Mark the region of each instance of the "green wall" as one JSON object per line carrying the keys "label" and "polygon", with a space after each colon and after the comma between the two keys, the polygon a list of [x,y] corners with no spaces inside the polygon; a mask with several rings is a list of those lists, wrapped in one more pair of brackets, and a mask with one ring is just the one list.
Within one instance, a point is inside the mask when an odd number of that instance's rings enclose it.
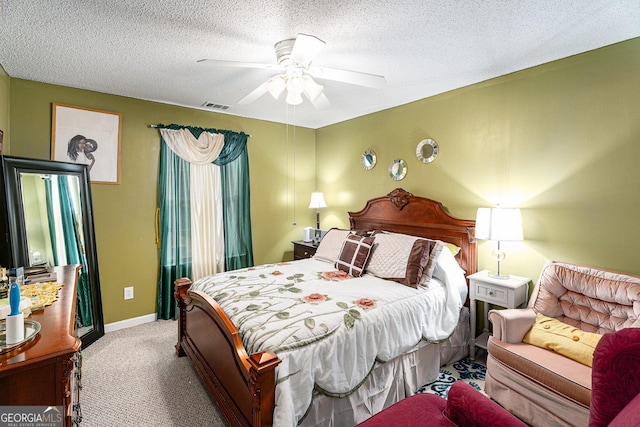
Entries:
{"label": "green wall", "polygon": [[[315,213],[307,208],[311,192],[315,190],[315,131],[297,127],[294,142],[292,126],[288,140],[285,125],[199,110],[12,78],[10,107],[12,136],[11,155],[46,159],[50,158],[52,118],[52,102],[122,113],[121,179],[119,185],[92,184],[95,225],[105,324],[154,313],[156,309],[158,263],[155,230],[158,164],[160,141],[159,132],[147,125],[158,123],[172,123],[241,131],[252,135],[248,142],[251,182],[253,239],[255,263],[263,263],[292,259],[292,241],[301,238],[303,228],[314,224]],[[123,288],[134,285],[134,300],[123,300]],[[296,192],[297,225],[293,227],[294,187]],[[295,187],[293,176],[294,168],[296,172]]]}
{"label": "green wall", "polygon": [[[348,226],[345,211],[360,209],[368,198],[383,195],[399,186],[415,194],[441,201],[455,217],[474,219],[477,208],[498,205],[522,208],[525,241],[503,243],[507,256],[502,265],[507,272],[536,279],[546,258],[581,263],[640,274],[640,227],[637,222],[640,208],[640,75],[640,38],[536,67],[395,108],[319,129],[316,135],[317,185],[324,194],[329,207],[323,217],[325,226]],[[431,137],[439,144],[440,156],[431,164],[421,164],[414,154],[417,142]],[[408,173],[404,181],[391,181],[387,171],[389,163],[398,156],[408,163]],[[490,256],[496,242],[479,242],[479,269],[495,269],[495,262]],[[370,148],[378,154],[378,164],[370,172],[360,167],[360,154]]]}

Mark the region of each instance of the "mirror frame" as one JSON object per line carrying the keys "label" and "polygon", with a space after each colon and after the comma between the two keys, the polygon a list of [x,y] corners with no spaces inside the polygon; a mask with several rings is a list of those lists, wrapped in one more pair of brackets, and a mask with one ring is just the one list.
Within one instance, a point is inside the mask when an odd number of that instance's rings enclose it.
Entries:
{"label": "mirror frame", "polygon": [[[416,157],[422,162],[427,164],[433,162],[437,158],[438,154],[438,144],[432,139],[424,139],[417,144],[416,151]],[[428,157],[424,157],[423,152],[423,147],[428,144],[432,149],[432,154]]]}
{"label": "mirror frame", "polygon": [[[377,163],[377,157],[376,153],[372,150],[370,149],[366,149],[361,156],[361,162],[364,169],[368,171],[369,170],[373,169]],[[372,160],[369,163],[367,157],[371,156]]]}
{"label": "mirror frame", "polygon": [[[388,168],[388,171],[391,178],[395,181],[399,181],[405,178],[405,177],[407,173],[407,166],[404,160],[399,158],[395,158],[390,164]],[[399,165],[400,169],[397,174],[393,174],[393,168],[395,164]]]}
{"label": "mirror frame", "polygon": [[83,349],[104,335],[104,323],[102,307],[97,254],[93,216],[90,180],[86,165],[54,161],[7,156],[0,156],[2,171],[2,187],[4,194],[3,203],[6,207],[0,210],[6,224],[7,244],[11,248],[0,254],[0,262],[9,262],[11,266],[29,265],[29,257],[26,233],[23,197],[20,173],[41,174],[62,174],[75,176],[79,179],[80,199],[82,206],[82,213],[83,229],[85,233],[85,254],[87,261],[87,274],[90,282],[93,314],[93,327],[86,333],[80,337]]}

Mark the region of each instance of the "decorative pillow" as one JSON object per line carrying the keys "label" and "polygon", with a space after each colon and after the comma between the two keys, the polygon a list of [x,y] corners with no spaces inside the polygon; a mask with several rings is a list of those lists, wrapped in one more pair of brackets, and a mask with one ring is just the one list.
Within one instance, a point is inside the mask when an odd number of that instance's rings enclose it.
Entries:
{"label": "decorative pillow", "polygon": [[[446,408],[443,414],[452,422],[446,425],[487,427],[526,427],[526,425],[505,409],[489,398],[476,390],[470,385],[463,381],[455,381],[448,392]],[[443,425],[435,422],[432,425]]]}
{"label": "decorative pillow", "polygon": [[523,342],[543,348],[548,349],[563,355],[590,367],[592,366],[593,357],[593,353],[602,335],[583,331],[575,327],[538,313],[534,324],[524,337]]}
{"label": "decorative pillow", "polygon": [[374,237],[366,237],[354,235],[349,235],[344,242],[340,255],[335,265],[337,269],[345,272],[354,277],[359,277],[362,275],[370,255],[375,239]]}
{"label": "decorative pillow", "polygon": [[445,246],[442,241],[436,241],[425,239],[430,242],[429,249],[428,257],[423,272],[422,276],[420,279],[420,284],[428,284],[432,277],[436,267],[439,256]]}
{"label": "decorative pillow", "polygon": [[351,233],[351,231],[334,228],[330,228],[320,242],[315,254],[313,258],[319,260],[335,264],[340,254],[343,245],[346,239]]}
{"label": "decorative pillow", "polygon": [[432,240],[396,233],[381,232],[375,234],[375,243],[366,272],[381,278],[396,281],[411,287],[417,288],[425,274],[430,278],[435,267],[435,260],[439,252],[443,247],[441,243]]}

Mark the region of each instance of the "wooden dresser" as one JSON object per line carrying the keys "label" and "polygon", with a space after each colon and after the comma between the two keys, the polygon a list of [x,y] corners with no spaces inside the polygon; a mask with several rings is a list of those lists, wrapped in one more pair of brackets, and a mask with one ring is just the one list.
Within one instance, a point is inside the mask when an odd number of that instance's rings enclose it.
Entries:
{"label": "wooden dresser", "polygon": [[64,426],[70,426],[79,422],[80,414],[78,402],[78,392],[79,370],[77,353],[81,345],[81,340],[74,335],[74,327],[76,303],[77,283],[80,265],[54,267],[57,274],[57,282],[65,284],[58,293],[58,300],[43,310],[32,313],[27,319],[34,320],[40,323],[41,330],[34,340],[11,352],[0,355],[0,406],[62,406],[64,411]]}

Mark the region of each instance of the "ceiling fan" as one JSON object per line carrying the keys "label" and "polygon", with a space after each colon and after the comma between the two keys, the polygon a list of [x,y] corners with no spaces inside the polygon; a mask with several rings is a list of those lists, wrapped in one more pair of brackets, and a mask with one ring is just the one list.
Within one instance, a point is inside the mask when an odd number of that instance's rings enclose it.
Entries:
{"label": "ceiling fan", "polygon": [[303,102],[303,93],[316,108],[326,108],[330,106],[329,101],[322,91],[324,87],[313,79],[329,80],[373,88],[382,88],[386,83],[384,76],[353,71],[313,66],[312,62],[324,46],[325,42],[314,36],[305,34],[298,34],[297,38],[279,41],[274,46],[277,62],[276,64],[271,64],[205,59],[197,61],[222,66],[276,70],[281,74],[274,75],[240,100],[237,104],[250,104],[268,92],[276,99],[286,90],[286,102],[291,105],[297,105]]}

